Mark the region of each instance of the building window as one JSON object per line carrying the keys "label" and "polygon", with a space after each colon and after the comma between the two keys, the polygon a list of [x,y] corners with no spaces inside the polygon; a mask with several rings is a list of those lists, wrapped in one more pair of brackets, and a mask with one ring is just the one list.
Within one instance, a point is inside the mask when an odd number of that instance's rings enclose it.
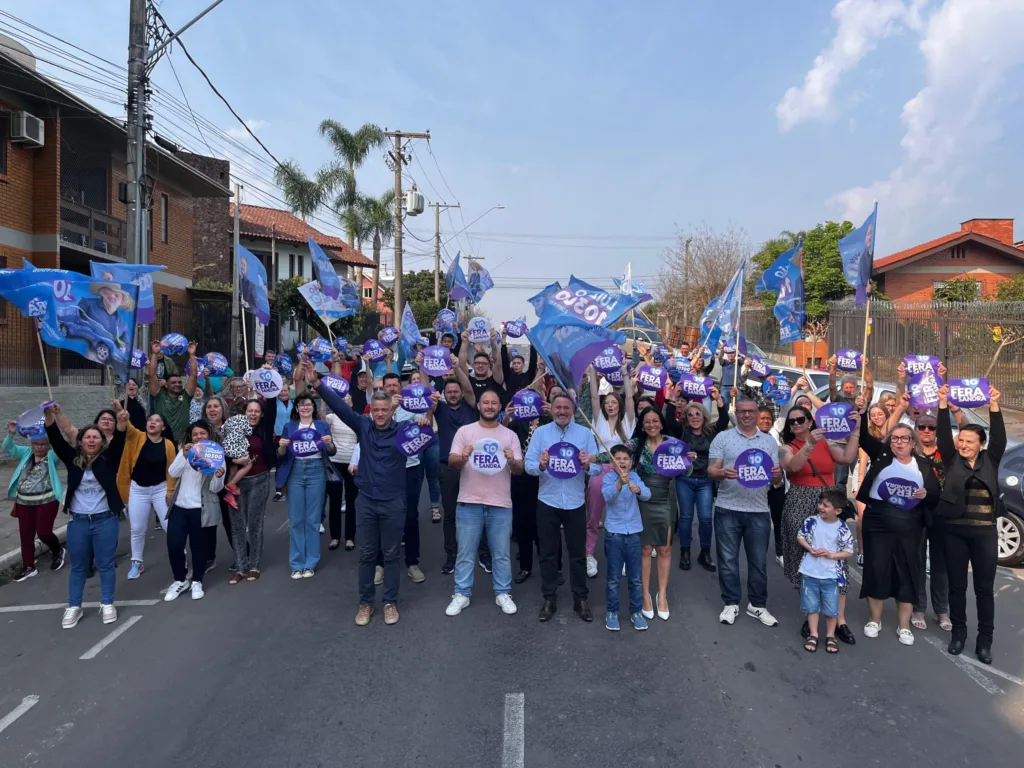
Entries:
{"label": "building window", "polygon": [[297,272],[298,276],[304,277],[304,255],[300,254],[297,257],[298,261]]}
{"label": "building window", "polygon": [[372,299],[372,287],[363,287],[363,299],[368,300]]}
{"label": "building window", "polygon": [[11,113],[0,110],[0,175],[6,175],[7,171],[8,143],[8,136]]}
{"label": "building window", "polygon": [[962,245],[958,245],[960,246],[955,246],[950,249],[951,257],[953,259],[966,259],[967,251],[966,246]]}
{"label": "building window", "polygon": [[[946,281],[933,281],[933,293],[943,288],[947,285]],[[983,290],[983,286],[981,281],[974,281],[977,289],[977,293],[980,299],[982,295]]]}
{"label": "building window", "polygon": [[161,242],[168,243],[168,236],[169,232],[168,219],[169,205],[168,196],[165,194],[161,194],[160,199],[161,236]]}
{"label": "building window", "polygon": [[295,275],[295,254],[289,254],[289,278],[293,278]]}

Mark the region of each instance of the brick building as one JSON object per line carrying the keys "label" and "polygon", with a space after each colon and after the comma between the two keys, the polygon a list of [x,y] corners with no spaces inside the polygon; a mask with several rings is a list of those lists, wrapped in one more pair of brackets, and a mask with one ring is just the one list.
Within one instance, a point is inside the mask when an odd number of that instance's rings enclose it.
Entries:
{"label": "brick building", "polygon": [[1014,241],[1014,219],[972,219],[961,223],[960,230],[874,261],[872,275],[880,291],[896,302],[931,302],[935,290],[954,278],[973,278],[979,285],[981,296],[987,296],[995,292],[999,282],[1024,272],[1024,243]]}

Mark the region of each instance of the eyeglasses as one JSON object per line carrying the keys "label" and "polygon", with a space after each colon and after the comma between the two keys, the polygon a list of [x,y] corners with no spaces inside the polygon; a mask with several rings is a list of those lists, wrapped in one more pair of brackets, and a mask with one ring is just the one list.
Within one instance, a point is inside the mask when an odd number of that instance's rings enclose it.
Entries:
{"label": "eyeglasses", "polygon": [[787,420],[787,423],[791,425],[800,425],[804,424],[807,420],[807,418],[803,416],[795,417]]}
{"label": "eyeglasses", "polygon": [[920,431],[928,431],[932,432],[936,431],[937,427],[936,425],[926,424],[919,424],[915,427]]}
{"label": "eyeglasses", "polygon": [[889,438],[892,443],[909,443],[913,440],[912,436],[908,435],[894,435]]}

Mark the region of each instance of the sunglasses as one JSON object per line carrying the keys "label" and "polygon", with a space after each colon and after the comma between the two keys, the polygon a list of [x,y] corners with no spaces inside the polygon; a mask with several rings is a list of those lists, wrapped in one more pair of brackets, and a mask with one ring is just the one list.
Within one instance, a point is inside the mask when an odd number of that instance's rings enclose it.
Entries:
{"label": "sunglasses", "polygon": [[801,416],[799,417],[795,417],[787,420],[787,423],[791,425],[801,425],[807,422],[807,417]]}
{"label": "sunglasses", "polygon": [[937,427],[936,425],[926,424],[919,424],[915,427],[920,431],[928,431],[932,432],[936,431]]}

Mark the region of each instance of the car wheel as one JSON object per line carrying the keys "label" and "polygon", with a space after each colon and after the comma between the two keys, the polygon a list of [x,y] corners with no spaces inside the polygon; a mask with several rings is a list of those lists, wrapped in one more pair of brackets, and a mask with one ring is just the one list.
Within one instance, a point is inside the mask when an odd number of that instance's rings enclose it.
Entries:
{"label": "car wheel", "polygon": [[1016,514],[1008,512],[1003,516],[998,517],[996,522],[998,535],[998,565],[1003,566],[1013,566],[1024,563],[1024,521]]}
{"label": "car wheel", "polygon": [[95,355],[98,363],[104,364],[109,360],[111,353],[110,348],[103,344],[98,344],[95,349]]}

